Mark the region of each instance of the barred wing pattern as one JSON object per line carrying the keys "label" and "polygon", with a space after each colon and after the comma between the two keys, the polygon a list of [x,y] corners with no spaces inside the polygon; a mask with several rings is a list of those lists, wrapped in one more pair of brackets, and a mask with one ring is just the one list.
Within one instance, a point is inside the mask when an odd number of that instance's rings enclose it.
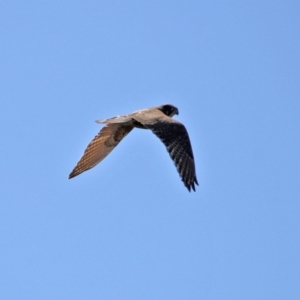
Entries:
{"label": "barred wing pattern", "polygon": [[184,125],[171,119],[170,121],[166,122],[161,122],[151,125],[147,126],[165,145],[171,157],[174,162],[178,172],[185,186],[191,191],[191,187],[195,192],[195,182],[198,186],[195,170],[194,158],[190,141],[187,130]]}
{"label": "barred wing pattern", "polygon": [[80,174],[85,171],[90,169],[96,165],[104,159],[119,143],[133,128],[133,126],[128,124],[108,124],[100,130],[100,131],[89,144],[85,150],[83,155],[69,176],[69,179],[74,177]]}
{"label": "barred wing pattern", "polygon": [[105,158],[119,143],[133,128],[150,129],[164,144],[171,157],[184,184],[189,191],[195,190],[195,184],[199,185],[196,176],[194,157],[188,133],[184,125],[176,120],[172,119],[174,115],[179,113],[178,108],[171,104],[166,104],[136,111],[130,114],[95,121],[99,123],[106,124],[94,139],[90,142],[79,161],[69,176],[70,179],[93,167]]}

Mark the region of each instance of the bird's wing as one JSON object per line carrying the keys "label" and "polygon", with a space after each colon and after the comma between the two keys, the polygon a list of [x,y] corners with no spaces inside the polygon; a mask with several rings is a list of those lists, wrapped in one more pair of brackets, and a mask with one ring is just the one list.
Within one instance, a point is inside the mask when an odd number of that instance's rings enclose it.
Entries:
{"label": "bird's wing", "polygon": [[142,113],[138,113],[131,116],[136,120],[152,131],[165,145],[171,157],[184,184],[190,192],[191,188],[195,191],[195,182],[198,186],[196,175],[194,158],[188,132],[183,124],[167,116],[157,109],[151,109]]}
{"label": "bird's wing", "polygon": [[82,156],[73,170],[69,175],[69,179],[74,177],[89,169],[90,169],[96,165],[106,157],[118,144],[133,128],[133,127],[129,122],[127,123],[108,124],[100,130],[100,131],[88,145],[84,152],[83,156]]}

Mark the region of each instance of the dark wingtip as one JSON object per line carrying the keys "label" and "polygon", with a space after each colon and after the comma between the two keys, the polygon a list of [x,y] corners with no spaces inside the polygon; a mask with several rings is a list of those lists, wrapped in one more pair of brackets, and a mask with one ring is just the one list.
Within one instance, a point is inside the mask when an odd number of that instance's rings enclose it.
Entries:
{"label": "dark wingtip", "polygon": [[189,183],[184,183],[185,187],[187,188],[190,193],[191,191],[191,187],[194,192],[195,190],[195,188],[194,183],[188,184]]}
{"label": "dark wingtip", "polygon": [[184,183],[189,192],[191,192],[191,188],[194,192],[196,192],[195,183],[198,185],[199,185],[196,178],[193,180],[195,181],[189,184],[188,183]]}
{"label": "dark wingtip", "polygon": [[70,179],[78,175],[79,174],[77,174],[73,171],[69,174],[68,179]]}
{"label": "dark wingtip", "polygon": [[195,188],[195,186],[193,182],[192,185],[191,185],[194,192],[196,191]]}

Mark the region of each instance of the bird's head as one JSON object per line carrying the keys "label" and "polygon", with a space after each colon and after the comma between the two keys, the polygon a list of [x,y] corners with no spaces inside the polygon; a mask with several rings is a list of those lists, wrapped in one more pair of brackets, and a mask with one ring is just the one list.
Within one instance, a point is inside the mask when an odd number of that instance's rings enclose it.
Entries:
{"label": "bird's head", "polygon": [[166,105],[161,105],[159,108],[164,114],[170,117],[172,117],[176,114],[177,116],[179,113],[178,108],[170,104],[164,104]]}

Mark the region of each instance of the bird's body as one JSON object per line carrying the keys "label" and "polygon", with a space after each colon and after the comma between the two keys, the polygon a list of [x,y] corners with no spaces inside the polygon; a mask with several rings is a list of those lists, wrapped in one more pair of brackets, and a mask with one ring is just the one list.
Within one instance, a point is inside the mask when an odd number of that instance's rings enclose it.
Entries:
{"label": "bird's body", "polygon": [[198,184],[196,176],[194,158],[188,134],[183,124],[171,118],[178,113],[178,109],[174,105],[167,104],[151,108],[140,110],[124,116],[118,116],[108,119],[98,120],[97,123],[106,124],[89,144],[85,150],[83,155],[69,176],[70,179],[93,167],[105,158],[118,144],[133,128],[150,129],[154,134],[158,136],[165,145],[178,170],[182,180],[190,192],[191,188],[195,191],[195,183]]}

